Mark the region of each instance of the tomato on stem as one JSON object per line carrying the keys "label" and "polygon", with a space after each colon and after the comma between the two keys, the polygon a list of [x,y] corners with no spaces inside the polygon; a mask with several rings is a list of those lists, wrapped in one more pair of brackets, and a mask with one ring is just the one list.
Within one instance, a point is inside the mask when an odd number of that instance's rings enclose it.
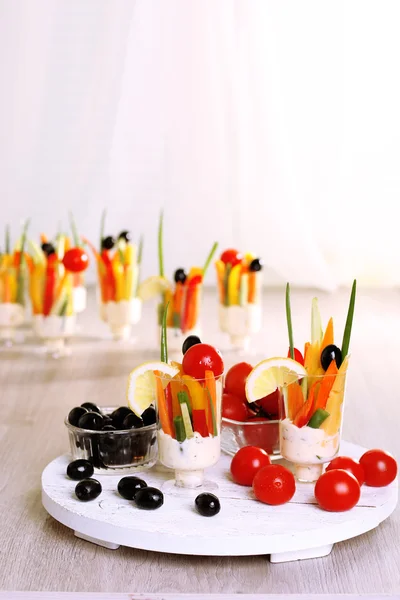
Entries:
{"label": "tomato on stem", "polygon": [[341,512],[349,510],[355,506],[359,500],[360,496],[360,485],[356,477],[347,471],[342,469],[335,469],[324,472],[316,483],[314,493],[316,499],[321,508],[327,511],[336,512]]}
{"label": "tomato on stem", "polygon": [[243,259],[243,255],[241,253],[234,249],[226,249],[221,255],[220,259],[225,265],[230,264],[232,268],[233,267],[242,262]]}
{"label": "tomato on stem", "polygon": [[264,467],[271,464],[270,458],[265,450],[254,446],[245,446],[238,450],[232,460],[230,468],[233,480],[240,485],[247,486],[251,486],[258,471]]}
{"label": "tomato on stem", "polygon": [[79,247],[74,247],[76,248],[72,248],[65,253],[62,261],[64,266],[67,271],[75,273],[79,273],[84,271],[88,268],[89,264],[89,259],[87,254],[84,249]]}
{"label": "tomato on stem", "polygon": [[234,395],[238,397],[244,401],[246,401],[246,397],[245,388],[246,380],[249,374],[253,368],[249,363],[244,362],[240,362],[230,368],[226,374],[224,383],[226,392]]}
{"label": "tomato on stem", "polygon": [[206,370],[211,370],[216,378],[223,374],[224,364],[220,353],[212,346],[208,344],[200,343],[189,348],[183,357],[182,366],[184,373],[193,377],[196,379],[204,379]]}

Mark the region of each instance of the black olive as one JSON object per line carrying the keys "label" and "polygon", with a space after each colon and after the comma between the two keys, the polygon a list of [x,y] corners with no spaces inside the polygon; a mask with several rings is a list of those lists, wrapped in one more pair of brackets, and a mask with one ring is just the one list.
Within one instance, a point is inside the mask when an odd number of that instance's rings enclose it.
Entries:
{"label": "black olive", "polygon": [[88,412],[88,410],[83,407],[75,407],[69,412],[68,417],[68,422],[72,425],[77,427],[80,417]]}
{"label": "black olive", "polygon": [[92,477],[94,470],[93,464],[89,461],[84,459],[79,459],[68,464],[67,470],[67,476],[71,479],[80,481],[84,479]]}
{"label": "black olive", "polygon": [[132,411],[131,413],[127,415],[123,421],[122,426],[123,429],[130,429],[135,428],[133,429],[142,428],[144,425],[143,420],[135,414]]}
{"label": "black olive", "polygon": [[125,240],[128,244],[131,240],[131,234],[129,231],[125,230],[121,232],[118,237],[119,240]]}
{"label": "black olive", "polygon": [[89,402],[86,402],[82,404],[81,407],[85,408],[89,411],[91,412],[95,412],[99,414],[101,414],[101,411],[98,406],[93,403]]}
{"label": "black olive", "polygon": [[185,270],[182,268],[180,268],[176,270],[174,276],[174,280],[176,283],[180,283],[184,284],[186,282],[187,276]]}
{"label": "black olive", "polygon": [[103,417],[95,412],[87,412],[81,416],[78,423],[78,427],[89,430],[98,431],[102,429],[103,423]]}
{"label": "black olive", "polygon": [[219,498],[213,494],[209,493],[201,493],[196,497],[195,501],[195,505],[198,512],[203,516],[209,517],[214,516],[219,513],[221,508]]}
{"label": "black olive", "polygon": [[118,484],[118,491],[120,495],[124,498],[128,500],[133,500],[137,491],[148,486],[145,481],[137,477],[133,476],[128,476],[121,479]]}
{"label": "black olive", "polygon": [[184,341],[182,347],[182,353],[185,354],[189,349],[190,348],[195,345],[201,343],[201,341],[199,337],[195,335],[189,335]]}
{"label": "black olive", "polygon": [[81,480],[76,486],[75,491],[76,496],[79,500],[85,502],[96,499],[100,495],[102,491],[102,487],[99,481],[95,479],[89,478]]}
{"label": "black olive", "polygon": [[337,368],[340,368],[342,361],[342,353],[340,348],[332,344],[327,346],[323,350],[321,354],[321,364],[324,370],[327,370],[331,362],[335,359],[336,361]]}
{"label": "black olive", "polygon": [[103,426],[108,425],[112,425],[113,423],[111,416],[107,415],[103,415]]}
{"label": "black olive", "polygon": [[107,425],[103,425],[102,430],[103,431],[116,431],[116,428],[110,423],[105,424]]}
{"label": "black olive", "polygon": [[261,259],[257,258],[256,258],[254,259],[253,259],[249,266],[249,271],[253,272],[257,272],[262,270],[263,268],[263,264]]}
{"label": "black olive", "polygon": [[145,426],[147,426],[152,425],[156,423],[156,412],[154,408],[155,407],[150,406],[142,413],[141,417]]}
{"label": "black olive", "polygon": [[112,236],[108,236],[102,239],[102,249],[109,250],[111,250],[115,245],[115,240]]}
{"label": "black olive", "polygon": [[137,491],[135,495],[135,501],[138,508],[146,510],[154,510],[159,508],[163,505],[164,499],[163,493],[159,489],[152,487],[146,487]]}
{"label": "black olive", "polygon": [[127,415],[132,413],[132,410],[130,408],[126,406],[122,406],[113,411],[110,416],[112,420],[113,424],[117,429],[121,429],[124,420]]}
{"label": "black olive", "polygon": [[50,243],[46,242],[42,244],[41,247],[46,256],[51,256],[49,255],[55,254],[55,247]]}

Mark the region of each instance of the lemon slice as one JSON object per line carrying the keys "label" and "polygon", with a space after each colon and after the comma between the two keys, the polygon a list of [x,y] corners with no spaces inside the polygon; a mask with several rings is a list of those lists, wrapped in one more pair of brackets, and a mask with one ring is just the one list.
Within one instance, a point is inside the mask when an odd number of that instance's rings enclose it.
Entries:
{"label": "lemon slice", "polygon": [[139,416],[156,400],[156,383],[154,371],[159,371],[162,377],[166,378],[162,380],[165,388],[169,380],[179,372],[178,368],[174,367],[162,362],[154,362],[147,362],[142,364],[137,367],[129,374],[126,395],[129,406],[134,413]]}
{"label": "lemon slice", "polygon": [[172,286],[170,282],[164,277],[160,276],[151,276],[142,282],[139,287],[138,292],[138,296],[142,301],[146,301],[155,297],[168,291],[172,291]]}
{"label": "lemon slice", "polygon": [[262,398],[274,392],[277,387],[281,387],[289,384],[307,375],[305,368],[299,363],[289,358],[278,357],[268,359],[261,362],[251,371],[246,380],[246,396],[249,403],[253,402]]}

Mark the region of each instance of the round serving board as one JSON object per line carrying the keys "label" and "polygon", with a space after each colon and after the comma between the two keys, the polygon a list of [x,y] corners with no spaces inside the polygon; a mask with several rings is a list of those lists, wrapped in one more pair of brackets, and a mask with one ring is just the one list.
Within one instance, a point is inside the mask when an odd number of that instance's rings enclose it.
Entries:
{"label": "round serving board", "polygon": [[[114,550],[120,545],[147,550],[180,554],[218,556],[269,555],[272,563],[324,556],[331,551],[333,544],[362,534],[376,527],[394,511],[398,496],[398,480],[385,488],[374,488],[363,486],[359,504],[349,512],[331,513],[321,510],[315,503],[312,484],[298,483],[295,495],[290,503],[275,507],[263,504],[255,500],[250,489],[233,484],[229,472],[231,457],[224,455],[216,466],[207,470],[207,479],[218,484],[217,494],[221,503],[221,512],[213,518],[201,517],[195,510],[194,499],[199,492],[175,488],[172,494],[170,482],[173,473],[161,466],[139,474],[149,484],[164,490],[164,505],[156,511],[139,510],[133,502],[119,497],[116,484],[123,475],[94,476],[102,483],[103,491],[96,500],[86,503],[77,500],[74,493],[76,483],[66,476],[66,468],[71,458],[67,454],[51,462],[42,473],[42,501],[47,512],[57,520],[73,530],[77,536]],[[343,441],[340,454],[359,458],[366,449]]]}

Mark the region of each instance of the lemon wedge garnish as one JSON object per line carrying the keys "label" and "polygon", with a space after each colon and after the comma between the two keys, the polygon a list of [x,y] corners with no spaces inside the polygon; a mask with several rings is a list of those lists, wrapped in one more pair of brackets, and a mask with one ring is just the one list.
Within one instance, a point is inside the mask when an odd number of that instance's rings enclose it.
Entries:
{"label": "lemon wedge garnish", "polygon": [[154,371],[158,371],[163,381],[163,387],[165,388],[170,380],[179,372],[178,368],[162,362],[153,361],[144,363],[133,369],[129,375],[126,395],[129,406],[134,413],[139,416],[152,404],[156,402],[156,381]]}
{"label": "lemon wedge garnish", "polygon": [[249,374],[246,381],[246,396],[249,403],[253,402],[262,398],[274,392],[278,388],[285,386],[307,375],[305,368],[299,363],[289,358],[278,357],[264,360],[257,365]]}
{"label": "lemon wedge garnish", "polygon": [[151,299],[155,297],[168,291],[172,291],[172,286],[171,282],[164,277],[160,276],[151,276],[142,282],[139,287],[138,292],[138,296],[142,301],[146,301]]}

